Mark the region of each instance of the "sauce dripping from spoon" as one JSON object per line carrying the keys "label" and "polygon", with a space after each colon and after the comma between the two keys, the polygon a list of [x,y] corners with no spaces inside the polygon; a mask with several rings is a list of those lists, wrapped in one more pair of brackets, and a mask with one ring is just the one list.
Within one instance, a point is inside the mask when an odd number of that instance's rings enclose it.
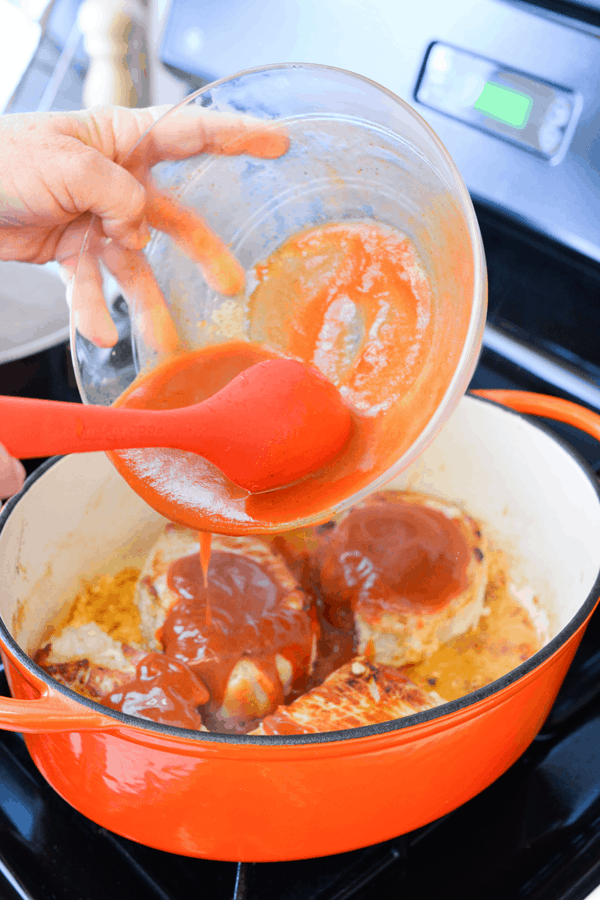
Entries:
{"label": "sauce dripping from spoon", "polygon": [[200,546],[199,557],[203,580],[204,591],[206,606],[206,624],[209,629],[212,624],[212,620],[210,602],[210,598],[208,590],[208,572],[211,556],[212,534],[209,532],[198,532]]}

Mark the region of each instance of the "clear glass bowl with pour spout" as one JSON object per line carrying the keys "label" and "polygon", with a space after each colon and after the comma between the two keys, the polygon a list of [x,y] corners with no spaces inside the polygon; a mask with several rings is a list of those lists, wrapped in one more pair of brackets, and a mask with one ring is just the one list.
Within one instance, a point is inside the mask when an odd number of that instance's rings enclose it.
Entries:
{"label": "clear glass bowl with pour spout", "polygon": [[[469,195],[453,161],[431,128],[411,107],[380,85],[350,72],[318,65],[282,64],[241,72],[197,91],[166,115],[243,114],[277,122],[289,135],[289,151],[272,160],[244,155],[202,155],[156,164],[151,172],[154,187],[180,207],[195,211],[224,242],[246,272],[246,288],[231,297],[215,290],[175,234],[156,230],[144,254],[144,268],[152,273],[153,289],[136,270],[120,285],[104,270],[104,294],[120,336],[115,348],[96,348],[72,327],[72,349],[79,389],[85,402],[109,405],[132,393],[141,378],[161,369],[173,355],[207,353],[230,344],[265,348],[271,354],[295,355],[333,379],[367,424],[368,444],[341,466],[330,466],[304,482],[264,494],[248,495],[228,483],[214,466],[173,450],[152,451],[134,450],[112,455],[118,470],[156,509],[190,526],[223,533],[269,532],[317,523],[361,499],[411,464],[443,425],[465,391],[478,358],[486,312],[486,272],[481,238]],[[305,307],[289,296],[277,309],[263,308],[252,296],[257,283],[257,267],[292,235],[328,223],[372,223],[407,236],[414,246],[429,296],[427,333],[411,368],[411,347],[383,362],[378,360],[373,332],[353,307],[348,314],[342,363],[329,368],[322,353],[326,321],[317,342],[305,351],[290,353],[289,330],[302,330]],[[368,355],[370,366],[387,366],[370,401],[361,408],[355,373]],[[134,149],[131,159],[140,161],[151,148],[154,125]],[[87,267],[79,265],[72,294],[85,290]]]}

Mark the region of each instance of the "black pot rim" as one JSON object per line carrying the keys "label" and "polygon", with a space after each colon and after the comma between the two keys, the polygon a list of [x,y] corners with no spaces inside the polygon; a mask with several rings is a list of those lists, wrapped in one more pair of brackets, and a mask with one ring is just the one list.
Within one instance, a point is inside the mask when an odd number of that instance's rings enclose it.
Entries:
{"label": "black pot rim", "polygon": [[[26,654],[11,635],[4,621],[0,616],[0,640],[27,670],[56,690],[96,712],[115,719],[115,728],[121,725],[195,742],[236,745],[297,746],[339,742],[371,737],[402,730],[461,711],[500,692],[541,666],[567,642],[586,620],[593,610],[600,594],[600,559],[598,573],[593,586],[577,612],[563,629],[529,659],[505,675],[486,686],[455,700],[429,710],[402,718],[347,730],[312,734],[260,736],[200,732],[156,723],[113,710],[80,695],[53,679]],[[567,452],[585,473],[600,503],[600,482],[589,465],[572,446],[543,423],[487,398],[468,395],[473,400],[498,407],[508,414],[522,419],[543,432]],[[6,525],[12,512],[20,500],[45,473],[64,457],[54,457],[42,464],[26,481],[21,491],[8,501],[0,512],[0,534]]]}

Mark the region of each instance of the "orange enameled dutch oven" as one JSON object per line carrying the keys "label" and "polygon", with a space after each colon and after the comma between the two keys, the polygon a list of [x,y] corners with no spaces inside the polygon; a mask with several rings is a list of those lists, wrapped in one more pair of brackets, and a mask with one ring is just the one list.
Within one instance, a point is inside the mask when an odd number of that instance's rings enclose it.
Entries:
{"label": "orange enameled dutch oven", "polygon": [[[600,498],[596,476],[566,444],[527,418],[486,399],[467,396],[424,454],[392,484],[455,500],[484,522],[491,539],[509,554],[511,589],[529,609],[544,641],[543,649],[508,675],[458,701],[403,719],[348,731],[305,736],[257,737],[197,733],[155,724],[105,709],[56,683],[27,656],[47,637],[52,621],[68,606],[82,578],[140,563],[164,522],[133,493],[101,453],[52,460],[36,472],[0,514],[0,640],[13,698],[0,698],[0,725],[24,733],[30,753],[48,782],[74,807],[99,824],[129,838],[170,852],[227,860],[270,861],[336,853],[383,840],[425,824],[467,801],[505,771],[533,740],[548,713],[595,606],[600,588]],[[565,420],[600,438],[600,416],[554,398],[510,392],[488,392],[488,396],[521,411]]]}

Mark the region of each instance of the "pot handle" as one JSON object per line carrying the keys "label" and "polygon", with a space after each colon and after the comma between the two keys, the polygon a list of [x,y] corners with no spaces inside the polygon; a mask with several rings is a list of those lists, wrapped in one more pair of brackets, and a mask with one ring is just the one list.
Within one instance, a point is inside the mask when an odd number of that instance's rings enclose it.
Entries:
{"label": "pot handle", "polygon": [[497,389],[474,390],[471,393],[497,402],[521,413],[537,415],[549,418],[569,424],[586,432],[600,441],[600,416],[584,407],[570,401],[543,394],[521,391]]}
{"label": "pot handle", "polygon": [[29,733],[65,732],[114,729],[119,727],[119,723],[108,717],[76,704],[59,694],[46,689],[38,698],[29,700],[0,697],[0,728],[10,731]]}

